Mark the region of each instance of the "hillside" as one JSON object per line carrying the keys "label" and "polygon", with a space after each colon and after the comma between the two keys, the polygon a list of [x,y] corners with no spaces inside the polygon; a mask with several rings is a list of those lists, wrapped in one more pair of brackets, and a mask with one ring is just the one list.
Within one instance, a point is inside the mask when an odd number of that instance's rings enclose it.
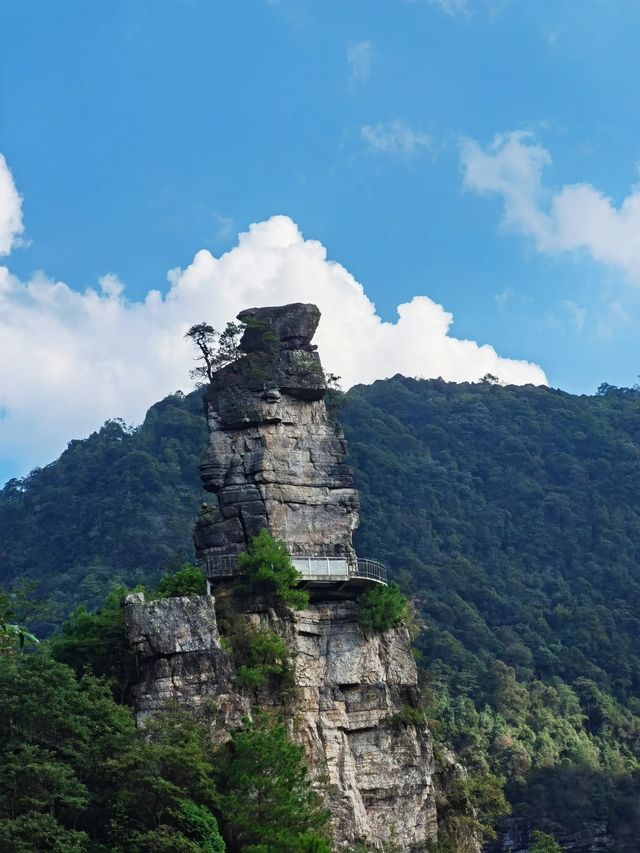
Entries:
{"label": "hillside", "polygon": [[85,440],[72,440],[58,460],[20,480],[11,480],[0,493],[0,584],[6,585],[15,577],[31,577],[40,583],[40,592],[51,595],[53,623],[79,603],[95,606],[102,602],[106,590],[120,583],[154,582],[165,571],[193,557],[191,534],[194,518],[203,496],[200,487],[198,464],[207,439],[200,391],[188,395],[174,394],[150,408],[142,425],[132,430],[119,420],[111,420]]}
{"label": "hillside", "polygon": [[[470,769],[490,770],[506,784],[515,815],[555,833],[589,843],[601,832],[617,851],[633,851],[640,821],[638,755],[640,719],[640,398],[616,389],[596,397],[577,397],[545,388],[461,384],[396,378],[349,391],[342,417],[362,506],[357,552],[384,561],[416,601],[423,628],[418,638],[430,716],[437,721],[442,741],[452,742]],[[191,525],[201,498],[196,467],[206,440],[199,392],[167,398],[150,409],[142,426],[132,431],[114,420],[85,441],[73,441],[57,462],[5,487],[0,496],[0,584],[22,574],[36,578],[64,612],[80,601],[94,606],[115,582],[147,582],[191,555]]]}

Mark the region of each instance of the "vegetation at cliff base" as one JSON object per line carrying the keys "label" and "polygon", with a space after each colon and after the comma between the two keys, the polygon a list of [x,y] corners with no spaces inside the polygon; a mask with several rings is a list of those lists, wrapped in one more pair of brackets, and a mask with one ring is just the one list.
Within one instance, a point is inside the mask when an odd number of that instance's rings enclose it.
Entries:
{"label": "vegetation at cliff base", "polygon": [[65,851],[102,851],[106,853],[159,853],[173,851],[224,851],[214,814],[218,803],[211,753],[204,731],[189,715],[166,713],[141,731],[136,728],[130,709],[113,703],[108,686],[88,674],[78,679],[69,667],[53,660],[43,649],[34,654],[14,654],[3,658],[0,667],[0,848],[7,853],[23,853]]}
{"label": "vegetation at cliff base", "polygon": [[321,808],[318,797],[311,789],[301,747],[290,741],[283,726],[245,720],[243,728],[233,733],[221,771],[224,784],[223,808],[229,834],[239,849],[253,853],[277,853],[288,850],[304,853],[330,853],[328,839],[323,832],[329,817],[329,813]]}
{"label": "vegetation at cliff base", "polygon": [[[198,714],[169,706],[137,728],[131,707],[122,703],[132,676],[117,661],[124,639],[123,621],[117,618],[113,593],[95,613],[77,612],[60,633],[30,654],[13,647],[0,655],[0,849],[5,853],[213,853],[229,851],[328,853],[327,814],[310,785],[301,748],[292,743],[276,715],[243,721],[242,730],[231,733],[231,743],[215,748],[216,716],[205,704]],[[287,648],[277,634],[257,629],[249,649],[256,667],[274,658],[284,667]],[[66,658],[72,666],[53,657]]]}

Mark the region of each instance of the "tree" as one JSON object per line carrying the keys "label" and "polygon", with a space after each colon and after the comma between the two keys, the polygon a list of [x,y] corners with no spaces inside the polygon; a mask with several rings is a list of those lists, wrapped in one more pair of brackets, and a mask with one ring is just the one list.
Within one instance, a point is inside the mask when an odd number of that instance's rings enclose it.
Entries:
{"label": "tree", "polygon": [[102,851],[106,853],[198,853],[222,853],[225,848],[216,823],[217,797],[209,729],[191,715],[168,710],[139,731],[130,710],[113,702],[107,685],[89,675],[76,679],[71,668],[50,658],[42,647],[33,654],[8,656],[0,667],[0,850],[7,853],[59,853],[63,851]]}
{"label": "tree", "polygon": [[23,584],[7,590],[0,590],[0,655],[19,649],[23,649],[27,645],[35,645],[39,642],[37,638],[21,624],[13,623],[14,619],[22,620],[28,613],[27,603],[29,599],[29,592],[33,592],[31,588]]}
{"label": "tree", "polygon": [[562,849],[555,839],[552,835],[536,829],[532,833],[532,837],[534,844],[529,848],[531,853],[561,853]]}
{"label": "tree", "polygon": [[50,645],[53,656],[59,661],[72,667],[78,677],[88,670],[98,677],[105,677],[117,702],[124,703],[128,700],[131,688],[136,682],[138,677],[136,659],[126,638],[121,600],[126,591],[125,587],[118,587],[107,596],[102,607],[91,613],[84,607],[77,608],[58,633],[52,638]]}
{"label": "tree", "polygon": [[323,835],[330,814],[321,807],[317,796],[312,790],[303,758],[303,749],[289,740],[282,724],[269,725],[263,720],[257,724],[245,719],[244,728],[233,734],[226,760],[222,767],[220,789],[226,791],[223,801],[223,811],[229,834],[240,849],[254,853],[276,853],[283,850],[307,851],[311,853],[327,853],[330,849]]}
{"label": "tree", "polygon": [[301,577],[293,564],[287,551],[285,543],[272,537],[268,530],[262,529],[258,535],[252,538],[245,552],[241,553],[238,558],[238,568],[248,576],[248,587],[251,592],[272,595],[281,598],[284,603],[295,609],[301,609],[307,606],[309,598],[305,591],[297,588]]}
{"label": "tree", "polygon": [[407,599],[402,593],[396,583],[393,582],[387,586],[377,585],[365,591],[361,596],[359,601],[358,616],[359,623],[363,629],[378,632],[382,632],[398,625],[405,619],[407,612]]}
{"label": "tree", "polygon": [[195,359],[200,363],[190,371],[190,377],[196,381],[205,382],[212,382],[214,373],[222,367],[238,358],[238,338],[243,329],[242,325],[231,322],[227,323],[224,331],[219,332],[206,322],[193,325],[186,333],[184,337],[190,339],[201,353]]}

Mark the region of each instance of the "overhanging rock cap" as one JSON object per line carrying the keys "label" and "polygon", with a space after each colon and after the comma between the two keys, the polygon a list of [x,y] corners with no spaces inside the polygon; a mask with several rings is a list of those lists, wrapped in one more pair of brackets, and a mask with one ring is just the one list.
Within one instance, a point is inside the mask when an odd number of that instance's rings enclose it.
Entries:
{"label": "overhanging rock cap", "polygon": [[244,309],[236,317],[241,322],[247,324],[239,348],[246,353],[257,352],[269,347],[275,341],[281,349],[316,349],[310,344],[319,323],[321,313],[316,305],[305,303],[292,303],[287,305]]}

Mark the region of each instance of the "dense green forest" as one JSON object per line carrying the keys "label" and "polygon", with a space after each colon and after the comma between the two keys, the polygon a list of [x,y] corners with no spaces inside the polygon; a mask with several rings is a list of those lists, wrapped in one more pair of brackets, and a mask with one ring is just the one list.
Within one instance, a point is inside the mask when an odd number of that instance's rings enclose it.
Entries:
{"label": "dense green forest", "polygon": [[[439,740],[452,743],[471,771],[492,772],[504,783],[515,815],[558,835],[583,832],[589,822],[607,822],[616,851],[636,851],[640,821],[640,397],[634,390],[605,387],[594,397],[578,397],[546,388],[454,383],[397,378],[351,389],[341,415],[362,503],[361,526],[355,538],[359,554],[385,561],[405,591],[414,597],[422,630],[415,641],[421,654],[427,711]],[[5,487],[0,496],[0,584],[6,586],[17,576],[32,577],[50,597],[54,608],[31,624],[44,634],[79,602],[94,608],[114,584],[154,583],[162,572],[191,556],[191,524],[202,499],[196,469],[206,438],[200,393],[172,396],[151,408],[143,424],[135,431],[114,420],[85,441],[73,441],[57,462]]]}
{"label": "dense green forest", "polygon": [[[329,816],[311,786],[301,747],[290,740],[280,715],[273,709],[258,709],[228,738],[214,707],[204,703],[190,714],[177,707],[166,707],[142,728],[136,727],[129,691],[139,678],[136,655],[127,647],[121,600],[124,588],[109,594],[102,606],[92,613],[80,606],[51,639],[41,644],[18,624],[10,623],[29,602],[19,591],[0,593],[0,852],[5,853],[225,853],[283,853],[329,853],[331,840],[327,825]],[[153,599],[204,593],[205,579],[195,566],[188,566],[167,575],[147,595]],[[245,644],[233,650],[247,662],[258,649],[264,661],[266,631],[251,631],[236,613]],[[279,655],[285,655],[286,644],[274,633],[268,641],[277,641]],[[281,571],[295,573],[285,551]],[[238,667],[238,690],[243,687]],[[259,567],[261,552],[254,553]]]}

